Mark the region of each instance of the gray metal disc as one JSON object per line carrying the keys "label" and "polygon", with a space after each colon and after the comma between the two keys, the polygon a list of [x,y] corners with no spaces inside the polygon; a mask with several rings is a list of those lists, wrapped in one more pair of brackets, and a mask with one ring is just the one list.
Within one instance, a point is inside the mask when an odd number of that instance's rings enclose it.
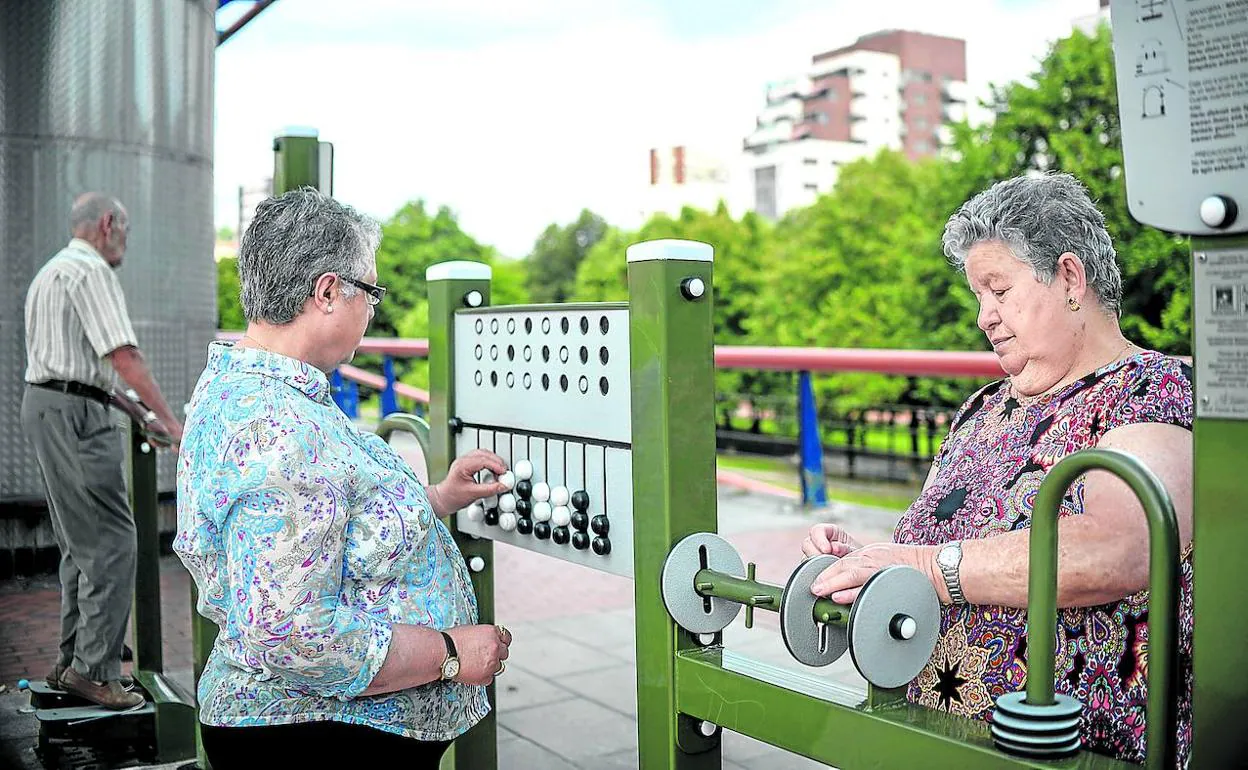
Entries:
{"label": "gray metal disc", "polygon": [[[706,634],[715,633],[730,625],[744,605],[720,598],[705,598],[696,593],[695,576],[703,568],[714,570],[738,578],[745,578],[744,563],[735,548],[723,538],[711,533],[695,533],[684,538],[675,545],[665,561],[661,579],[663,600],[669,614],[680,627],[692,633]],[[706,555],[705,568],[701,557],[703,547]]]}
{"label": "gray metal disc", "polygon": [[817,623],[814,619],[813,610],[817,598],[810,590],[816,577],[838,560],[833,555],[817,555],[806,560],[795,569],[786,584],[779,611],[782,638],[790,654],[798,661],[809,666],[824,666],[833,663],[843,655],[849,646],[847,631],[844,626]]}
{"label": "gray metal disc", "polygon": [[[929,660],[936,646],[941,619],[939,599],[928,578],[910,566],[891,566],[878,572],[866,581],[852,607],[848,624],[849,647],[852,660],[862,676],[877,687],[894,688],[908,683],[919,673]],[[908,639],[897,639],[891,631],[892,620],[899,615],[905,615],[914,620],[914,634]]]}

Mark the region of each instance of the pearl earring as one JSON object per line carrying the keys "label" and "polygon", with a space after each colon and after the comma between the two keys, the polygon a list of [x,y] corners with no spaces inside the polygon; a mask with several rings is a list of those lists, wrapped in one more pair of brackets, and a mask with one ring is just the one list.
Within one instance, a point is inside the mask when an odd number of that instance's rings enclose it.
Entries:
{"label": "pearl earring", "polygon": [[333,312],[333,308],[332,304],[327,306],[327,312],[331,313]]}

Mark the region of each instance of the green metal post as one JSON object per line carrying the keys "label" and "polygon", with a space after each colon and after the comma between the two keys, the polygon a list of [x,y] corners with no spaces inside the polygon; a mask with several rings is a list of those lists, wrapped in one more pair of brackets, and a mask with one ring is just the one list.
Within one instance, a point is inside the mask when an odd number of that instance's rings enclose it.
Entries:
{"label": "green metal post", "polygon": [[324,180],[332,177],[332,168],[321,168],[321,144],[315,131],[281,135],[275,138],[273,146],[274,156],[273,195],[279,196],[286,192],[306,186],[321,189],[324,185]]}
{"label": "green metal post", "polygon": [[[1202,359],[1210,366],[1226,366],[1236,350],[1206,350],[1199,322],[1194,324],[1196,416],[1194,427],[1193,507],[1194,511],[1193,561],[1195,630],[1193,636],[1194,695],[1192,768],[1239,766],[1248,754],[1248,736],[1242,727],[1242,715],[1248,712],[1248,666],[1244,666],[1243,640],[1248,639],[1248,615],[1239,610],[1244,600],[1244,544],[1248,542],[1248,517],[1245,513],[1248,485],[1244,459],[1248,442],[1248,418],[1231,419],[1201,415],[1213,404],[1212,387],[1202,391],[1202,371]],[[1241,283],[1248,286],[1248,237],[1193,238],[1194,312],[1205,312],[1212,304],[1210,267],[1215,265],[1224,276],[1227,264],[1239,264]],[[1238,342],[1240,385],[1237,393],[1240,415],[1248,403],[1248,386],[1244,386],[1243,341]],[[1234,365],[1222,370],[1234,378]]]}
{"label": "green metal post", "polygon": [[135,522],[136,538],[136,556],[134,600],[132,618],[134,645],[134,669],[147,672],[163,672],[162,630],[160,579],[160,554],[157,485],[157,468],[155,450],[137,426],[131,423],[129,433],[130,500]]}
{"label": "green metal post", "polygon": [[661,599],[661,573],[668,553],[679,540],[692,533],[717,531],[715,463],[712,308],[712,246],[688,241],[652,241],[632,245],[627,252],[629,294],[634,535],[638,731],[640,770],[701,770],[722,767],[718,734],[708,739],[698,731],[699,721],[678,714],[676,705],[675,655],[698,646],[696,640],[673,623]]}
{"label": "green metal post", "polygon": [[[470,306],[469,298],[476,301],[471,306],[489,305],[491,268],[483,263],[456,261],[433,265],[425,272],[429,306],[429,354],[430,429],[427,459],[430,484],[443,479],[455,457],[455,437],[451,427],[451,418],[455,415],[454,392],[454,315],[457,310]],[[442,764],[460,770],[494,770],[497,766],[497,731],[495,687],[491,684],[487,690],[491,709],[485,718],[454,743],[450,758]],[[481,557],[486,568],[472,574],[473,587],[477,598],[480,624],[494,623],[493,542],[458,533],[453,514],[450,518],[451,529],[465,560]]]}
{"label": "green metal post", "polygon": [[1147,758],[1148,767],[1169,769],[1175,767],[1177,629],[1179,546],[1177,520],[1173,505],[1160,479],[1134,456],[1115,450],[1091,449],[1075,453],[1055,464],[1042,482],[1033,511],[1029,545],[1028,668],[1025,699],[1030,705],[1046,706],[1054,703],[1055,635],[1053,630],[1057,613],[1057,523],[1060,503],[1070,484],[1090,470],[1105,470],[1125,481],[1142,504],[1149,530],[1149,683],[1146,713],[1148,727]]}

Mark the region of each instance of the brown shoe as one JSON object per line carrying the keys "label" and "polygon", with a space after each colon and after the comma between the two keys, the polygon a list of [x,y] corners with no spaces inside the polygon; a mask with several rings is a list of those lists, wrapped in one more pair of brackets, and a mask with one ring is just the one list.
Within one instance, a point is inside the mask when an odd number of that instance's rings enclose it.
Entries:
{"label": "brown shoe", "polygon": [[55,690],[62,690],[61,678],[66,667],[58,662],[45,679],[46,684],[51,688]]}
{"label": "brown shoe", "polygon": [[[64,687],[61,681],[64,672],[68,667],[58,663],[54,667],[45,679],[46,684],[51,688],[55,690],[64,691]],[[128,692],[134,689],[134,681],[132,677],[127,675],[121,675],[118,681],[122,688]]]}
{"label": "brown shoe", "polygon": [[145,699],[140,694],[126,691],[116,679],[102,684],[97,684],[89,680],[71,667],[66,667],[61,674],[60,681],[65,691],[109,709],[116,710],[128,710],[135,709],[143,705]]}

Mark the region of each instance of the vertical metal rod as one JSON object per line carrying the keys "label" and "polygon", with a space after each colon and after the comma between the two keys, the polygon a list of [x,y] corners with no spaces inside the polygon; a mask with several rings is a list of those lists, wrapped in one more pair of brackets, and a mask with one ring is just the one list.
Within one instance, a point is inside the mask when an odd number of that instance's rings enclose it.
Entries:
{"label": "vertical metal rod", "polygon": [[160,554],[157,485],[157,468],[155,448],[148,443],[139,426],[131,422],[129,429],[130,495],[136,533],[136,577],[132,620],[134,639],[134,667],[138,670],[156,673],[163,672],[161,588],[160,583]]}
{"label": "vertical metal rod", "polygon": [[1175,764],[1177,695],[1176,682],[1179,543],[1177,520],[1172,503],[1161,481],[1135,457],[1117,450],[1089,449],[1072,454],[1053,466],[1040,487],[1033,511],[1029,546],[1028,665],[1025,701],[1033,705],[1051,705],[1054,701],[1055,657],[1055,629],[1057,613],[1057,529],[1059,508],[1063,495],[1076,478],[1092,470],[1104,470],[1125,481],[1142,504],[1149,528],[1149,684],[1146,710],[1147,730],[1146,765],[1151,768],[1173,768]]}
{"label": "vertical metal rod", "polygon": [[[480,263],[452,263],[465,269],[443,273],[426,283],[429,306],[429,353],[430,431],[427,461],[429,482],[434,483],[443,479],[456,455],[455,437],[449,423],[455,415],[454,388],[455,369],[454,352],[454,320],[456,311],[465,308],[464,297],[471,291],[481,292],[483,306],[490,304],[490,267]],[[498,767],[496,690],[492,683],[487,690],[491,709],[488,715],[454,743],[449,761],[456,770],[494,770]],[[493,541],[485,538],[477,539],[459,532],[455,523],[457,516],[453,514],[448,520],[456,542],[467,562],[479,556],[486,566],[482,571],[470,573],[478,607],[478,623],[487,624],[495,622],[493,559]],[[473,278],[462,278],[457,275],[484,276]]]}

